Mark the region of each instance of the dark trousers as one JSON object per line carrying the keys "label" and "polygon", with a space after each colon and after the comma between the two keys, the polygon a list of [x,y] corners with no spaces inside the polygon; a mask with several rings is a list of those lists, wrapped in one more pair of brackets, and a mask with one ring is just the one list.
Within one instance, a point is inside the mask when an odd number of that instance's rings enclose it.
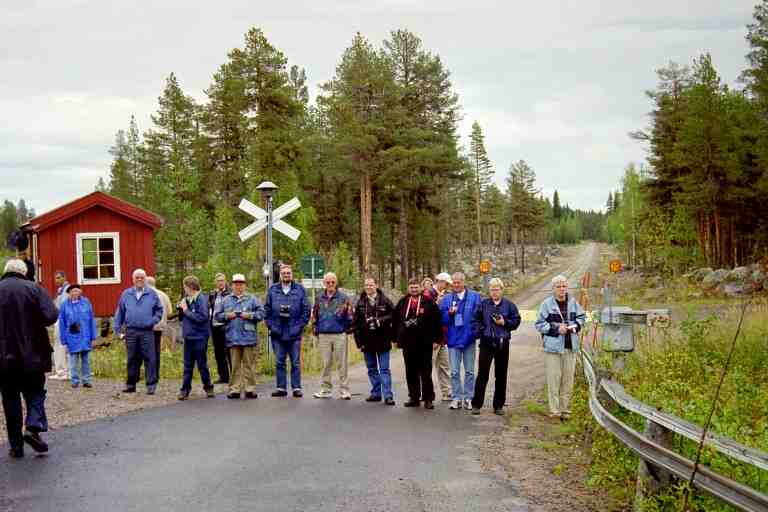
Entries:
{"label": "dark trousers", "polygon": [[153,331],[155,348],[156,359],[157,377],[157,382],[159,382],[161,365],[161,345],[162,331]]}
{"label": "dark trousers", "polygon": [[184,362],[183,379],[181,391],[188,393],[191,389],[191,384],[194,367],[196,364],[200,374],[204,389],[208,390],[213,388],[207,362],[207,357],[208,339],[184,339]]}
{"label": "dark trousers", "polygon": [[475,384],[475,390],[472,402],[473,408],[482,408],[484,402],[486,389],[489,378],[491,362],[494,362],[495,372],[495,383],[493,401],[493,406],[494,410],[503,408],[506,398],[507,375],[509,358],[509,341],[502,343],[501,347],[494,347],[483,344],[480,345],[478,366],[478,372]]}
{"label": "dark trousers", "polygon": [[403,348],[403,354],[408,391],[410,399],[416,401],[422,399],[425,401],[434,401],[435,395],[432,379],[432,344],[427,345],[419,340],[405,344]]}
{"label": "dark trousers", "polygon": [[46,396],[45,383],[45,374],[42,372],[33,374],[5,374],[0,379],[0,390],[10,446],[14,448],[23,448],[23,434],[22,430],[23,422],[22,395],[26,406],[26,428],[31,432],[45,432],[49,429],[44,404]]}
{"label": "dark trousers", "polygon": [[126,383],[128,388],[135,388],[139,378],[142,362],[144,363],[145,373],[145,381],[148,388],[156,386],[158,381],[157,362],[153,330],[129,329],[126,332],[127,368],[127,378]]}
{"label": "dark trousers", "polygon": [[226,345],[225,326],[212,326],[212,338],[218,374],[221,381],[227,383],[230,381],[231,358],[229,350]]}

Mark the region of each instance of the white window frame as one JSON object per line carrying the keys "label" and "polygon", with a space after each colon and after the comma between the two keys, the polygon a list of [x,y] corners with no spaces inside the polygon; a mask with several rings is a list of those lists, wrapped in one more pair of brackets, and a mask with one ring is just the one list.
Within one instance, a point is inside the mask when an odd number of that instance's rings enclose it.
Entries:
{"label": "white window frame", "polygon": [[[120,236],[119,232],[104,232],[100,233],[76,233],[76,245],[77,259],[76,263],[78,283],[85,285],[100,285],[121,284],[120,249]],[[89,239],[92,238],[113,238],[114,255],[115,277],[102,279],[84,279],[83,263],[82,244],[83,239]]]}

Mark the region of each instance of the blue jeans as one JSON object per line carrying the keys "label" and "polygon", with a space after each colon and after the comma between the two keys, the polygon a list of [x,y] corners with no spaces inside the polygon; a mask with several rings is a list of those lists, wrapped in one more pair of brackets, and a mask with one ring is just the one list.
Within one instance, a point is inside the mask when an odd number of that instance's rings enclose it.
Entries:
{"label": "blue jeans", "polygon": [[286,358],[290,356],[291,364],[291,370],[290,375],[291,385],[294,390],[301,389],[301,375],[300,362],[301,340],[299,339],[288,341],[277,340],[273,339],[272,344],[276,358],[276,386],[278,390],[287,390],[286,362]]}
{"label": "blue jeans", "polygon": [[191,389],[191,384],[194,367],[196,363],[205,390],[213,388],[207,363],[207,353],[208,339],[187,339],[184,340],[184,358],[183,379],[181,389],[182,392],[189,393]]}
{"label": "blue jeans", "polygon": [[[454,400],[471,400],[474,394],[475,380],[475,363],[476,343],[472,342],[471,344],[463,348],[448,348],[451,372],[452,394]],[[465,377],[464,376],[463,389],[460,375],[462,363],[464,365]]]}
{"label": "blue jeans", "polygon": [[370,352],[364,352],[365,361],[368,369],[368,374],[371,385],[371,395],[375,397],[382,397],[382,391],[384,398],[393,398],[392,385],[390,366],[390,351],[380,353]]}
{"label": "blue jeans", "polygon": [[[91,384],[91,371],[89,361],[89,351],[81,351],[83,352],[69,353],[69,364],[71,379],[71,383],[78,386],[81,382],[81,374],[82,372],[82,384]],[[82,367],[81,371],[78,368],[78,362],[81,362]]]}

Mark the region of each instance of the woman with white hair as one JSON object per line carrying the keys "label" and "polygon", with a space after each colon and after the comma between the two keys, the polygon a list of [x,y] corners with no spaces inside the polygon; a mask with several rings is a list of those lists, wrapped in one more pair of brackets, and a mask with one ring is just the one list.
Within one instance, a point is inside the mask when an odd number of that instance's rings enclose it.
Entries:
{"label": "woman with white hair", "polygon": [[509,300],[502,296],[504,285],[500,278],[492,278],[489,283],[489,289],[490,297],[483,300],[477,310],[473,319],[473,326],[476,337],[480,339],[480,344],[478,373],[472,403],[472,414],[479,414],[484,404],[486,388],[489,378],[491,362],[495,364],[495,383],[493,401],[494,414],[503,415],[503,408],[506,398],[507,373],[508,368],[511,333],[519,327],[521,319],[517,306]]}
{"label": "woman with white hair", "polygon": [[535,327],[543,338],[543,348],[545,353],[546,371],[550,417],[558,417],[562,420],[568,419],[571,413],[570,402],[573,388],[576,356],[579,350],[579,333],[584,325],[586,316],[580,305],[568,293],[568,280],[564,275],[558,275],[552,279],[553,295],[547,298],[540,306]]}

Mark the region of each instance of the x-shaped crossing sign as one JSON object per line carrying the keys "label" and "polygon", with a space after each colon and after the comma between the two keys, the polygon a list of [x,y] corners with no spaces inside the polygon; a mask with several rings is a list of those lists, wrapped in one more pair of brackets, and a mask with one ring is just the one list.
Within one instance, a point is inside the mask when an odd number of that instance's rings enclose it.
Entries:
{"label": "x-shaped crossing sign", "polygon": [[[282,233],[289,238],[294,241],[298,239],[301,233],[299,230],[280,219],[300,208],[302,203],[295,197],[272,211],[273,228]],[[239,205],[240,209],[254,217],[256,221],[239,232],[240,241],[245,241],[258,233],[267,227],[267,211],[264,210],[246,199],[242,199]]]}

